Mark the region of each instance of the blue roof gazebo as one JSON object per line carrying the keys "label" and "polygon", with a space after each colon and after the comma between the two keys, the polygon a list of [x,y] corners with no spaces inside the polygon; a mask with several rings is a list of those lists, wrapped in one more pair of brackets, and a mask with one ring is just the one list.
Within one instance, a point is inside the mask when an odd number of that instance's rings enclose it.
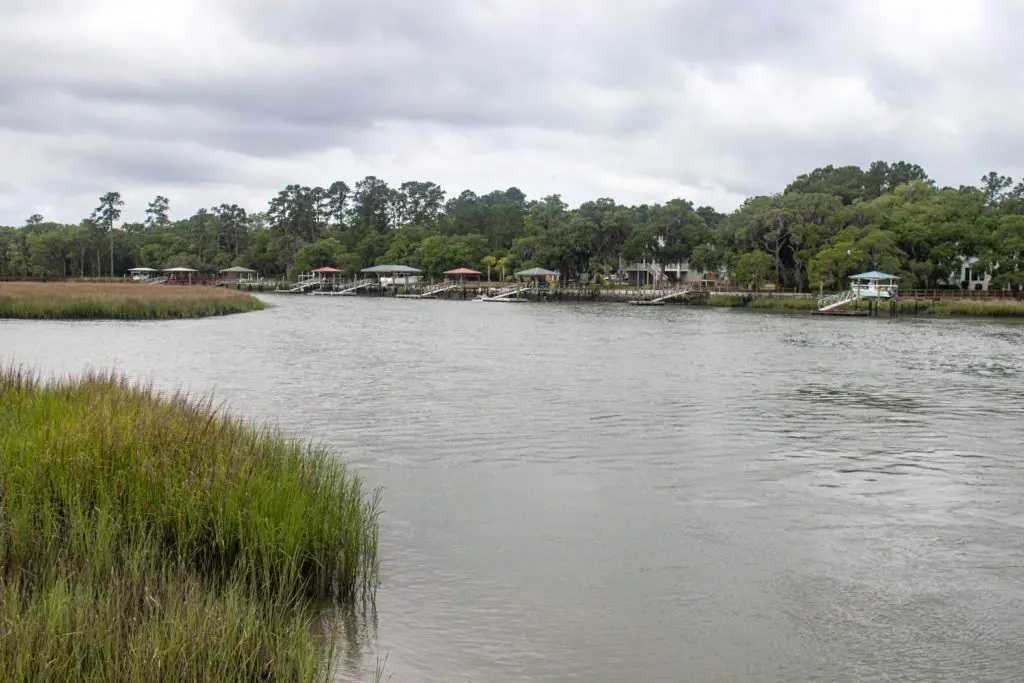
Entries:
{"label": "blue roof gazebo", "polygon": [[850,276],[851,290],[860,298],[866,298],[885,299],[894,298],[898,287],[897,282],[901,277],[878,271],[870,271]]}

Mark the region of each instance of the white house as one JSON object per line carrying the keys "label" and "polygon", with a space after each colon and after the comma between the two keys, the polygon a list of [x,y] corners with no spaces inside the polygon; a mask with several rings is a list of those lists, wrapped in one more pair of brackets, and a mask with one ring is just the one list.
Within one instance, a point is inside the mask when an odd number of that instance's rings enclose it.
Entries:
{"label": "white house", "polygon": [[959,272],[955,272],[950,274],[947,284],[958,287],[965,290],[976,290],[985,291],[989,290],[992,278],[990,274],[984,271],[978,271],[973,268],[974,264],[979,260],[975,257],[961,257],[961,264]]}
{"label": "white house", "polygon": [[644,260],[620,268],[626,275],[627,282],[632,285],[639,286],[652,285],[655,281],[665,284],[691,284],[696,285],[723,282],[726,278],[724,269],[718,273],[702,272],[693,271],[686,260],[667,264],[659,264]]}

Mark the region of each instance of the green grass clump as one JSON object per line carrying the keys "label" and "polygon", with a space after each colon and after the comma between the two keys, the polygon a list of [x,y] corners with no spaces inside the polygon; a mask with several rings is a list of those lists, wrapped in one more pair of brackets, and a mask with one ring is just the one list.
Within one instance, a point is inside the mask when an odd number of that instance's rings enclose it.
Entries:
{"label": "green grass clump", "polygon": [[44,283],[9,282],[0,284],[0,318],[43,319],[93,319],[152,320],[207,317],[265,309],[265,304],[256,297],[227,289],[201,286],[147,285],[132,283],[92,282],[66,282]]}
{"label": "green grass clump", "polygon": [[710,295],[708,296],[696,296],[689,300],[690,305],[698,306],[719,307],[743,307],[746,301],[740,296],[728,295]]}
{"label": "green grass clump", "polygon": [[332,640],[324,636],[317,614],[328,598],[347,606],[372,596],[377,576],[378,496],[365,494],[362,483],[325,450],[289,441],[278,433],[254,428],[180,394],[166,399],[115,376],[97,375],[56,383],[43,383],[21,371],[0,369],[0,668],[10,680],[85,681],[327,681]]}

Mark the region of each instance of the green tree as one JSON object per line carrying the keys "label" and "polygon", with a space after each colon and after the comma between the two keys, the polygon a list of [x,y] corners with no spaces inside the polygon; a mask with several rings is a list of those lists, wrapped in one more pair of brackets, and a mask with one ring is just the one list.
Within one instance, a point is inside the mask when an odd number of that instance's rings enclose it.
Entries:
{"label": "green tree", "polygon": [[161,195],[157,195],[149,204],[146,210],[146,218],[144,222],[146,227],[164,227],[170,223],[169,216],[169,199]]}
{"label": "green tree", "polygon": [[773,279],[773,273],[775,269],[775,258],[771,255],[762,251],[743,254],[738,260],[733,271],[733,279],[743,286],[753,289],[758,289]]}
{"label": "green tree", "polygon": [[91,219],[98,228],[108,231],[109,239],[109,276],[114,277],[114,228],[121,215],[121,209],[124,205],[119,192],[107,192],[99,198],[99,204],[93,212]]}

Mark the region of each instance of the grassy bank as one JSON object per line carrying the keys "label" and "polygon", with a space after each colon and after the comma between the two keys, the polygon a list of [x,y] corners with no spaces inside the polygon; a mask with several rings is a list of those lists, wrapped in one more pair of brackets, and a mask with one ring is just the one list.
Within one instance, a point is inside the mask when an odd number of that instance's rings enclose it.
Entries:
{"label": "grassy bank", "polygon": [[43,383],[16,370],[0,370],[0,669],[9,681],[328,681],[329,645],[318,616],[327,599],[351,606],[373,592],[377,573],[377,498],[327,452],[286,440],[278,433],[253,428],[183,396],[164,399],[115,377],[94,375],[59,383]]}
{"label": "grassy bank", "polygon": [[906,316],[916,315],[946,317],[1017,317],[1024,318],[1024,302],[1009,301],[973,300],[918,301],[898,299],[897,309],[900,314]]}
{"label": "grassy bank", "polygon": [[[953,299],[938,301],[900,299],[897,303],[897,313],[902,316],[969,317],[1015,317],[1024,318],[1024,302],[992,300],[959,300]],[[692,301],[692,305],[718,307],[744,308],[752,310],[773,311],[817,311],[817,299],[812,297],[777,297],[765,296],[750,298],[735,296],[713,296],[697,297]],[[879,315],[888,315],[887,305],[883,305]]]}
{"label": "grassy bank", "polygon": [[18,282],[0,282],[0,318],[49,319],[100,319],[145,320],[205,317],[264,309],[265,305],[257,298],[231,290],[202,286],[148,285],[133,283],[67,282],[38,283]]}
{"label": "grassy bank", "polygon": [[712,295],[708,296],[697,296],[692,300],[691,305],[714,307],[745,308],[760,310],[804,311],[817,309],[816,299],[800,297],[770,297],[766,296],[750,298],[733,295]]}

